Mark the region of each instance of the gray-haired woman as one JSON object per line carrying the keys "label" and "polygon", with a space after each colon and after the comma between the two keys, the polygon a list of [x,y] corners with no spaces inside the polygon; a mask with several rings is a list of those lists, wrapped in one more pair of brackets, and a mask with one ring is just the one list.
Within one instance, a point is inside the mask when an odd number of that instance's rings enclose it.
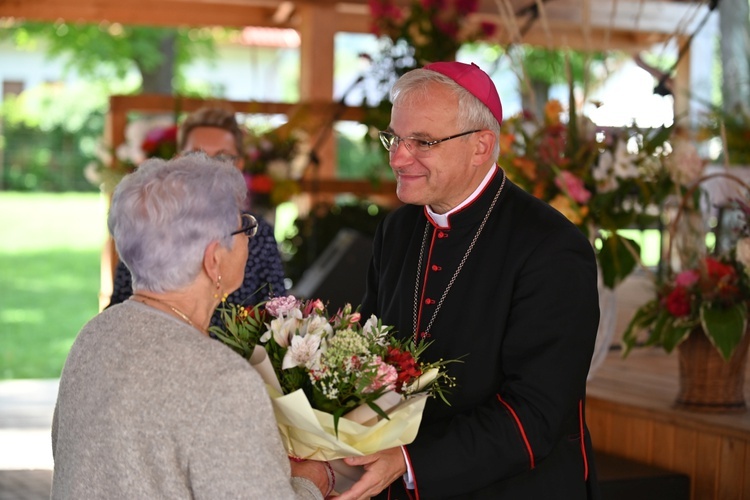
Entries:
{"label": "gray-haired woman", "polygon": [[247,193],[241,174],[234,166],[198,154],[166,161],[150,159],[122,181],[114,193],[108,223],[121,257],[133,274],[133,298],[102,312],[84,326],[72,347],[62,373],[52,428],[52,444],[55,463],[52,498],[320,498],[330,487],[325,465],[312,461],[290,464],[279,439],[271,406],[261,378],[247,362],[206,333],[212,313],[223,297],[240,286],[248,253],[247,239],[253,236],[257,226],[253,217],[241,214]]}

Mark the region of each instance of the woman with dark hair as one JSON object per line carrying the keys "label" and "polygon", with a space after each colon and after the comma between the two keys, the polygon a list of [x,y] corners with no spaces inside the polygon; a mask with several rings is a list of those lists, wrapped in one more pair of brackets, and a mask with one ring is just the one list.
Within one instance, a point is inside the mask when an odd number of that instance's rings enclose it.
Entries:
{"label": "woman with dark hair", "polygon": [[[178,149],[182,154],[200,152],[219,160],[230,162],[240,171],[244,170],[245,160],[243,153],[243,132],[237,122],[234,112],[220,107],[204,107],[189,115],[180,126],[178,138]],[[258,231],[249,250],[249,254],[245,268],[245,278],[239,288],[227,298],[230,302],[252,306],[273,296],[283,296],[286,292],[283,266],[272,226],[258,216]],[[132,295],[131,273],[121,260],[116,268],[110,305],[121,303]],[[218,310],[213,316],[212,324],[217,325],[220,319]],[[241,186],[246,186],[243,178]]]}

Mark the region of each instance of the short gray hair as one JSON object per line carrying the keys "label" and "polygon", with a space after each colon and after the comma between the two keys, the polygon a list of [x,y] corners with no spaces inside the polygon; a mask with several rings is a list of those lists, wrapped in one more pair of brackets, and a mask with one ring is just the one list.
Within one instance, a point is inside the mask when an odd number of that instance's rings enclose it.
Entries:
{"label": "short gray hair", "polygon": [[419,68],[408,72],[398,79],[391,89],[391,102],[395,105],[407,97],[412,97],[423,99],[427,102],[431,99],[428,87],[430,83],[436,83],[446,86],[458,99],[457,125],[460,132],[477,128],[490,130],[495,133],[496,138],[492,153],[496,159],[499,155],[499,143],[500,125],[488,107],[477,98],[449,77],[438,72],[422,68]]}
{"label": "short gray hair", "polygon": [[161,293],[182,288],[190,284],[199,274],[206,246],[217,240],[224,248],[231,248],[234,239],[229,234],[238,228],[238,217],[246,202],[246,185],[241,173],[231,164],[214,160],[201,153],[167,160],[150,159],[142,163],[135,172],[125,177],[118,185],[113,196],[108,218],[108,228],[115,241],[119,256],[131,272],[133,279],[133,289]]}

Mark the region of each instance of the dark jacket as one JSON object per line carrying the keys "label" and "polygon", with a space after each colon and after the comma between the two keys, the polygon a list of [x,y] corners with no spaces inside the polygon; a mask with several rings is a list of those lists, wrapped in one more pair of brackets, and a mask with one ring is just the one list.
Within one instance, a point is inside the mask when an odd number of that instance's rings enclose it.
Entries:
{"label": "dark jacket", "polygon": [[[416,441],[406,447],[421,498],[581,499],[598,498],[591,445],[584,419],[586,378],[594,346],[599,318],[596,263],[593,248],[581,232],[558,212],[507,180],[475,245],[452,286],[425,337],[431,343],[424,356],[430,360],[463,358],[463,363],[450,364],[449,371],[458,384],[449,394],[450,407],[437,398],[428,401]],[[362,311],[364,319],[375,313],[387,324],[395,325],[400,336],[412,336],[416,302],[419,334],[424,332],[503,181],[504,173],[499,169],[480,197],[450,218],[448,230],[433,226],[423,207],[407,205],[390,214],[377,231]],[[428,227],[418,291],[415,298],[415,282],[420,252],[427,223]],[[393,490],[390,498],[403,498]]]}

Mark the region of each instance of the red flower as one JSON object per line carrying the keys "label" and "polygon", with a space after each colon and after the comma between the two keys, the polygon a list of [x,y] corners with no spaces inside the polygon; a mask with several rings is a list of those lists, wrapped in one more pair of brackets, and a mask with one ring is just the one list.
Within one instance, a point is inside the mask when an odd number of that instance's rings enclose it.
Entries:
{"label": "red flower", "polygon": [[398,373],[397,384],[397,388],[400,388],[404,383],[408,383],[422,374],[422,373],[411,353],[407,351],[401,351],[398,349],[390,347],[386,356],[386,363],[395,367]]}
{"label": "red flower", "polygon": [[665,304],[666,308],[670,314],[676,317],[688,316],[690,312],[690,295],[687,289],[682,287],[675,287],[665,299]]}
{"label": "red flower", "polygon": [[733,267],[710,257],[706,257],[705,261],[708,278],[712,281],[717,282],[724,280],[734,279],[735,271]]}
{"label": "red flower", "polygon": [[497,30],[497,25],[491,22],[486,21],[482,21],[480,24],[480,29],[485,37],[490,37],[494,36]]}
{"label": "red flower", "polygon": [[478,8],[478,0],[456,0],[455,5],[457,12],[460,16],[465,16],[472,13],[476,12]]}
{"label": "red flower", "polygon": [[262,174],[257,175],[252,175],[250,182],[250,191],[256,193],[266,194],[271,192],[273,188],[274,182],[270,176]]}
{"label": "red flower", "polygon": [[169,160],[176,149],[177,134],[178,130],[177,125],[164,128],[156,128],[149,131],[141,144],[141,148],[149,158],[154,157],[162,157]]}

